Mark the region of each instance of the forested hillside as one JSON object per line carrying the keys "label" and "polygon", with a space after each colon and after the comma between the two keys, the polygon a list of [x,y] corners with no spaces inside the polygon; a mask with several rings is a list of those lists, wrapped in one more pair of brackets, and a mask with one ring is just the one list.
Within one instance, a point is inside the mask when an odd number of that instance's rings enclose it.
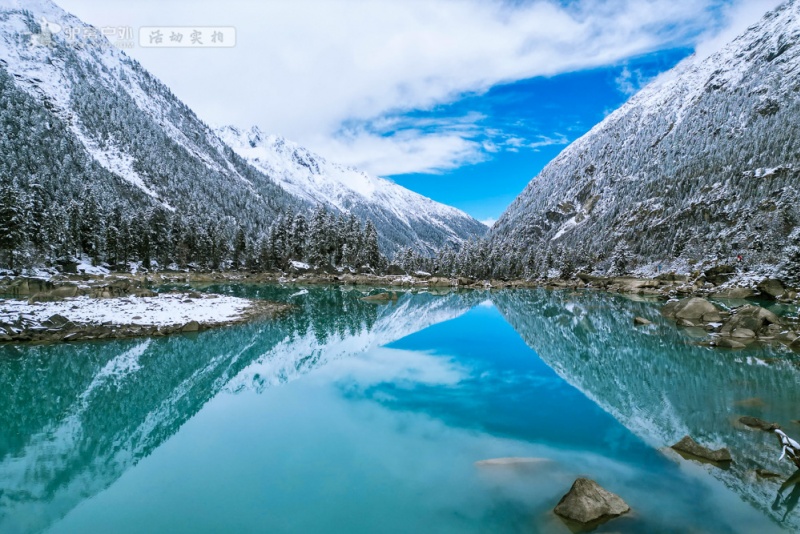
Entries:
{"label": "forested hillside", "polygon": [[583,137],[571,144],[534,179],[492,228],[488,253],[498,260],[504,274],[538,276],[561,264],[604,273],[640,272],[645,275],[672,269],[682,272],[701,271],[717,264],[731,264],[744,271],[781,275],[789,264],[800,259],[796,246],[800,240],[800,48],[800,2],[791,0],[766,16],[717,53],[701,61],[691,58],[653,82]]}

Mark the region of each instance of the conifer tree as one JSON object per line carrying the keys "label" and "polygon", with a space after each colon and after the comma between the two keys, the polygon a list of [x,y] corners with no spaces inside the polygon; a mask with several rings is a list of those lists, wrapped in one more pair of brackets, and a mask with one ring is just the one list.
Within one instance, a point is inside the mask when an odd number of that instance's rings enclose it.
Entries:
{"label": "conifer tree", "polygon": [[6,259],[6,264],[12,270],[16,267],[15,256],[22,248],[24,244],[25,234],[25,218],[23,209],[19,202],[19,192],[15,187],[10,184],[4,184],[0,189],[0,249],[4,252]]}

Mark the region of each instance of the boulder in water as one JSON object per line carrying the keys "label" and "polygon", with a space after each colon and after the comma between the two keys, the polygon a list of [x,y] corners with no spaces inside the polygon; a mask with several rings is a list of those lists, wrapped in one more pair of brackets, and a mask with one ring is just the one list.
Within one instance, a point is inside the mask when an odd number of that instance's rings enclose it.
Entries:
{"label": "boulder in water", "polygon": [[630,507],[617,495],[606,490],[594,481],[586,478],[578,478],[574,483],[568,493],[564,495],[553,511],[558,515],[569,520],[584,524],[604,521],[621,515],[630,511]]}

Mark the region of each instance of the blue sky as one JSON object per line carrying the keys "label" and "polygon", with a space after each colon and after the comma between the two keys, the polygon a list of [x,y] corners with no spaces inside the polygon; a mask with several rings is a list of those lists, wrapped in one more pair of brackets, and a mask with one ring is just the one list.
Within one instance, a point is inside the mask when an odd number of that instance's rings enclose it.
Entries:
{"label": "blue sky", "polygon": [[280,134],[334,161],[391,179],[431,198],[460,208],[480,220],[495,219],[538,171],[560,151],[626,101],[643,83],[695,51],[704,58],[747,28],[781,0],[403,0],[269,0],[194,0],[189,10],[185,0],[55,0],[59,5],[95,26],[232,26],[236,32],[236,47],[223,49],[159,49],[136,47],[126,51],[171,88],[202,119],[212,125],[258,126],[264,132]]}
{"label": "blue sky", "polygon": [[468,96],[450,104],[408,114],[412,119],[451,119],[445,123],[454,123],[454,118],[477,115],[472,132],[474,141],[488,145],[486,160],[442,172],[439,176],[423,173],[412,173],[393,176],[394,181],[424,195],[455,206],[482,220],[496,219],[536,174],[571,142],[580,137],[622,104],[641,86],[660,73],[668,70],[694,51],[689,48],[674,48],[629,59],[622,64],[548,77],[539,77],[496,86],[484,94]]}

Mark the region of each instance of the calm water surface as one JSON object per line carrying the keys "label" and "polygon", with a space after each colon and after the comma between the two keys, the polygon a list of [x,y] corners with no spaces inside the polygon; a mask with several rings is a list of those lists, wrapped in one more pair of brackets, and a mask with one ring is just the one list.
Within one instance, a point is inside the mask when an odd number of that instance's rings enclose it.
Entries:
{"label": "calm water surface", "polygon": [[[353,289],[246,286],[215,286],[214,291],[295,302],[299,310],[287,318],[182,336],[63,345],[0,347],[0,533],[279,532],[407,533],[434,532],[571,532],[551,510],[578,475],[588,476],[624,498],[635,512],[597,528],[597,532],[790,532],[800,529],[799,488],[791,487],[778,494],[781,482],[792,472],[771,436],[739,427],[738,416],[752,415],[779,422],[792,434],[800,436],[800,373],[796,356],[762,349],[726,353],[694,346],[691,337],[660,319],[657,304],[593,293],[522,291],[404,294],[396,304],[376,305],[358,300],[364,294]],[[706,445],[730,447],[736,463],[726,470],[681,459],[663,448],[688,434]],[[499,457],[532,457],[547,460],[515,468],[476,466],[474,462]],[[759,467],[779,472],[783,479],[762,480],[753,473]],[[636,329],[631,324],[635,314],[655,320],[655,326]]]}

